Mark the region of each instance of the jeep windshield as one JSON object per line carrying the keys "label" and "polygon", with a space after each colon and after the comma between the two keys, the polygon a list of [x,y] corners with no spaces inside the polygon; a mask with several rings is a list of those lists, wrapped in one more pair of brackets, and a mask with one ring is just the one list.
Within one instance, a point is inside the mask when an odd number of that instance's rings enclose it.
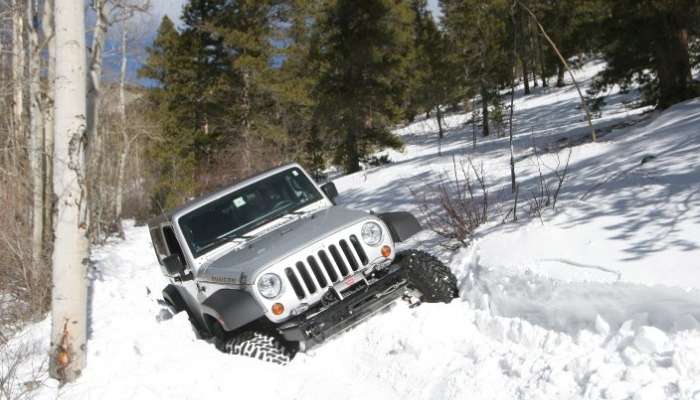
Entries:
{"label": "jeep windshield", "polygon": [[241,237],[246,238],[245,234],[282,216],[291,213],[323,198],[321,194],[303,172],[297,168],[291,168],[247,186],[190,212],[179,218],[179,225],[194,256],[198,257],[226,242]]}

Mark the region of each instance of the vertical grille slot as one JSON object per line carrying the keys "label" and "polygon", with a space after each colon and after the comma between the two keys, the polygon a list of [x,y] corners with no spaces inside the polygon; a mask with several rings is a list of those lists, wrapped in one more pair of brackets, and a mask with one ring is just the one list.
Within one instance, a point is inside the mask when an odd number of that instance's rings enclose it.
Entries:
{"label": "vertical grille slot", "polygon": [[345,240],[341,240],[340,242],[340,246],[353,271],[354,271],[358,270],[359,266],[359,265],[352,252],[348,244]]}
{"label": "vertical grille slot", "polygon": [[305,297],[305,293],[298,279],[295,274],[291,268],[286,268],[285,273],[287,277],[290,282],[293,289],[295,293],[299,299],[303,299]]}
{"label": "vertical grille slot", "polygon": [[329,250],[332,256],[342,275],[342,277],[349,275],[349,271],[336,246],[335,245],[331,245],[330,247],[329,245]]}
{"label": "vertical grille slot", "polygon": [[358,239],[355,235],[351,235],[350,237],[350,241],[358,256],[363,266],[367,265],[369,260],[368,259],[366,254],[361,244]]}
{"label": "vertical grille slot", "polygon": [[307,262],[311,269],[315,277],[321,288],[325,288],[329,284],[319,265],[316,260],[313,256],[307,257]]}
{"label": "vertical grille slot", "polygon": [[296,267],[300,274],[307,288],[309,293],[312,294],[316,292],[316,286],[313,281],[305,265],[301,262],[297,262]]}
{"label": "vertical grille slot", "polygon": [[332,282],[336,282],[340,279],[336,271],[327,255],[325,251],[322,250],[318,252],[318,256]]}

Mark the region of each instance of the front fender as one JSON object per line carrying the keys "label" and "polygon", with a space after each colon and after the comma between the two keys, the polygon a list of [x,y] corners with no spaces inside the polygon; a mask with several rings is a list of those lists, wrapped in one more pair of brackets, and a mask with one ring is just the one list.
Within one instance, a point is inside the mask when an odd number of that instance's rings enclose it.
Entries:
{"label": "front fender", "polygon": [[264,316],[264,311],[251,294],[243,290],[231,289],[220,289],[202,303],[202,313],[211,317],[218,321],[222,326],[225,331],[232,331],[258,319]]}
{"label": "front fender", "polygon": [[384,213],[376,215],[387,225],[389,229],[394,242],[403,242],[423,229],[417,219],[409,212],[391,212],[389,213]]}

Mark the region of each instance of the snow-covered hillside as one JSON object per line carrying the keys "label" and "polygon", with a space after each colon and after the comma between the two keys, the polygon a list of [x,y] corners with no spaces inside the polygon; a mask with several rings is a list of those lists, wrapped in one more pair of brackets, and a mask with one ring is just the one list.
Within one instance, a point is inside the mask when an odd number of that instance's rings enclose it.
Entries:
{"label": "snow-covered hillside", "polygon": [[[635,96],[613,93],[597,124],[601,140],[572,147],[570,171],[556,210],[549,210],[540,218],[521,218],[518,223],[502,224],[498,219],[482,227],[470,247],[453,252],[437,246],[437,238],[430,232],[421,233],[413,242],[439,254],[460,279],[461,298],[448,305],[428,304],[412,309],[402,303],[281,367],[221,354],[208,342],[197,340],[184,314],[169,318],[157,301],[165,282],[156,263],[145,227],[128,226],[125,241],[112,241],[93,252],[88,368],[77,382],[57,390],[52,380],[42,384],[36,395],[45,398],[88,399],[198,399],[202,398],[357,399],[572,399],[700,399],[700,99],[680,104],[662,113],[642,114],[645,109],[627,109],[624,104]],[[460,114],[447,117],[448,131],[439,157],[435,121],[419,121],[398,131],[407,144],[405,153],[388,152],[394,163],[337,179],[341,203],[364,210],[418,209],[410,188],[421,188],[452,168],[453,157],[468,157],[484,167],[494,193],[510,184],[507,138],[482,139],[472,148],[468,115]],[[538,169],[531,151],[580,140],[587,134],[573,86],[515,98],[517,176],[523,188],[536,184]],[[39,347],[46,349],[49,326],[47,321],[30,327],[12,341],[13,346],[39,340]],[[591,62],[577,74],[585,84],[602,65]],[[556,163],[555,153],[541,157],[546,169]],[[569,154],[563,148],[560,160]]]}

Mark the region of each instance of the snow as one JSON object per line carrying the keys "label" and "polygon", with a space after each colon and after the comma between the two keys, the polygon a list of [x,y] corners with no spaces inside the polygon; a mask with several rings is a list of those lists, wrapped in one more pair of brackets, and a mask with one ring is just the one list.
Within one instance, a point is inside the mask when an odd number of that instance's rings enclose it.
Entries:
{"label": "snow", "polygon": [[[700,101],[694,100],[674,107],[649,122],[615,135],[620,140],[579,146],[574,151],[569,184],[564,186],[562,198],[570,204],[543,224],[537,221],[489,236],[481,244],[484,261],[489,265],[511,265],[518,263],[522,269],[538,270],[551,276],[566,277],[580,274],[585,279],[593,279],[594,274],[602,280],[619,279],[632,282],[700,288],[700,275],[698,271],[700,222],[700,142],[697,138],[700,127]],[[498,248],[502,242],[525,242],[517,251],[504,254]],[[642,165],[642,159],[650,155],[656,157]],[[588,271],[572,272],[583,268]]]}
{"label": "snow", "polygon": [[[125,241],[114,240],[93,250],[91,258],[90,325],[87,368],[77,382],[58,388],[55,381],[46,380],[35,394],[39,398],[93,399],[189,399],[235,397],[248,398],[317,399],[465,399],[700,399],[700,134],[700,100],[687,101],[661,113],[625,106],[639,95],[613,92],[596,123],[601,139],[572,147],[570,170],[556,210],[546,210],[541,218],[521,215],[518,223],[501,224],[500,217],[481,227],[470,246],[453,252],[437,245],[439,241],[431,232],[420,233],[413,243],[434,252],[452,268],[460,283],[460,298],[449,304],[424,304],[413,309],[403,302],[281,367],[219,353],[211,343],[197,339],[184,314],[170,316],[157,301],[165,282],[156,263],[146,228],[127,225]],[[493,193],[510,202],[507,138],[480,138],[476,148],[472,148],[468,113],[447,115],[448,130],[439,156],[435,120],[422,120],[397,130],[407,144],[404,152],[388,151],[393,163],[336,179],[342,203],[362,210],[418,210],[412,191],[433,183],[452,168],[453,157],[468,157],[485,169]],[[518,178],[524,193],[536,184],[537,166],[532,155],[533,145],[542,149],[565,138],[580,142],[588,135],[573,86],[516,97],[516,151]],[[35,357],[26,358],[25,375],[43,359],[48,345],[49,320],[28,327],[9,342],[12,347],[29,341],[41,347]],[[576,73],[585,86],[603,64],[592,62]],[[557,161],[557,152],[542,155],[543,165],[553,168]],[[559,152],[559,161],[566,159],[567,149]]]}
{"label": "snow", "polygon": [[639,329],[634,339],[634,346],[639,352],[649,354],[659,354],[668,350],[668,337],[664,332],[655,327],[643,326],[639,328]]}

